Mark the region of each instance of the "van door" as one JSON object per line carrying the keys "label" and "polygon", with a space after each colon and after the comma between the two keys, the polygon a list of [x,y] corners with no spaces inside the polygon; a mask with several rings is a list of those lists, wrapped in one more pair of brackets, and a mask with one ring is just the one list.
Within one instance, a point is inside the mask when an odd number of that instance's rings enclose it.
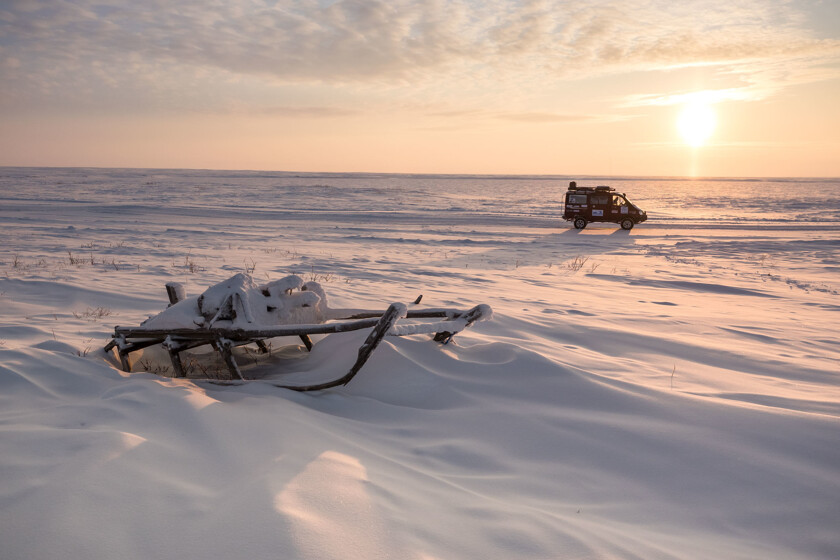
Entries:
{"label": "van door", "polygon": [[612,204],[610,210],[610,214],[612,219],[617,222],[629,214],[629,205],[626,199],[619,195],[612,195]]}
{"label": "van door", "polygon": [[591,221],[608,221],[610,218],[610,203],[611,197],[609,194],[597,193],[592,193],[589,198],[590,201]]}
{"label": "van door", "polygon": [[587,193],[573,192],[566,193],[566,203],[564,215],[565,219],[572,219],[573,217],[578,215],[583,216],[589,221],[589,206]]}

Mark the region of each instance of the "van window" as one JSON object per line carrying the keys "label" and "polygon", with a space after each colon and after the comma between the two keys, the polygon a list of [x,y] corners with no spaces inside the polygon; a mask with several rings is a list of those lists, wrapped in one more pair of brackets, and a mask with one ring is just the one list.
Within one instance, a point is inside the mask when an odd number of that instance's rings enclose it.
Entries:
{"label": "van window", "polygon": [[587,204],[587,195],[583,194],[570,194],[568,197],[568,204]]}
{"label": "van window", "polygon": [[591,203],[594,205],[605,205],[609,203],[610,196],[606,195],[602,195],[600,196],[592,196],[591,199]]}
{"label": "van window", "polygon": [[613,205],[616,206],[624,206],[627,204],[625,199],[623,197],[617,196],[613,196]]}

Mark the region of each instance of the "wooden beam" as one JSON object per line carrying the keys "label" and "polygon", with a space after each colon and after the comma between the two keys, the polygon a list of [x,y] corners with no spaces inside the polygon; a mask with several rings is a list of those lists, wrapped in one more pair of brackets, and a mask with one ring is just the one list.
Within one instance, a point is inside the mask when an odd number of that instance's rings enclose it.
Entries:
{"label": "wooden beam", "polygon": [[302,334],[300,335],[299,335],[301,340],[304,344],[308,351],[312,351],[313,343],[311,339],[308,335],[309,334]]}
{"label": "wooden beam", "polygon": [[165,285],[167,293],[168,298],[171,306],[186,298],[186,293],[184,288],[182,284],[177,282],[170,282]]}
{"label": "wooden beam", "polygon": [[245,381],[232,353],[232,341],[220,336],[213,341],[213,345],[220,354],[228,367],[232,378]]}
{"label": "wooden beam", "polygon": [[174,377],[179,378],[186,377],[182,361],[180,357],[180,352],[186,348],[186,345],[180,344],[174,341],[169,336],[167,339],[163,341],[162,346],[168,351],[173,368]]}

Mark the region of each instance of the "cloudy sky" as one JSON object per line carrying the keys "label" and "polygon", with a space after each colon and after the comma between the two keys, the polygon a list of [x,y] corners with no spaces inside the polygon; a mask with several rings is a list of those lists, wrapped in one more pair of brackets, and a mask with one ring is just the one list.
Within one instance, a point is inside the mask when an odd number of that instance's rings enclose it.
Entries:
{"label": "cloudy sky", "polygon": [[840,0],[595,0],[591,1],[397,0],[1,0],[0,5],[0,165],[152,167],[386,172],[761,176],[840,176]]}

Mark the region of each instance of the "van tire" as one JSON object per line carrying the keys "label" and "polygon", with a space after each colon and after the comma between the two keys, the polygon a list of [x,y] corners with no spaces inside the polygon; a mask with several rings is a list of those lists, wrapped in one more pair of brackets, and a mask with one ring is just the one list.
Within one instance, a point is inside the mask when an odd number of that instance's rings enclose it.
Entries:
{"label": "van tire", "polygon": [[577,217],[574,221],[574,227],[577,229],[583,229],[586,227],[587,223],[585,219],[581,217]]}
{"label": "van tire", "polygon": [[625,218],[620,222],[621,228],[625,230],[629,230],[633,228],[634,224],[633,220],[629,218]]}

